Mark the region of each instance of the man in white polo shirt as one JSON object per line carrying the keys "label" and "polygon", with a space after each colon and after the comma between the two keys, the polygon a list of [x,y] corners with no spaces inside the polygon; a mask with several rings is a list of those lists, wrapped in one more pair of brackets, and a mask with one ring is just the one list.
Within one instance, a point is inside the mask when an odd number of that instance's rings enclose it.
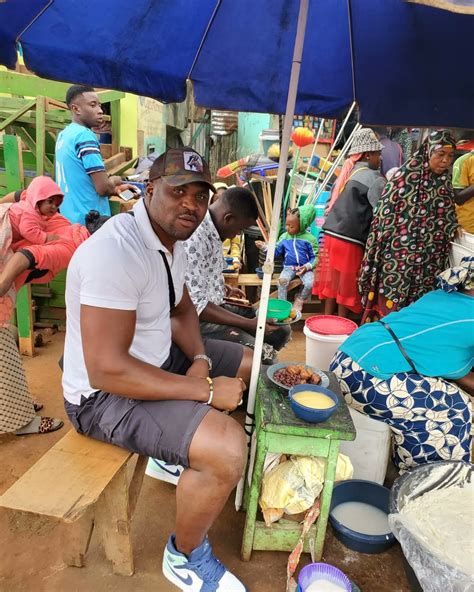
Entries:
{"label": "man in white polo shirt", "polygon": [[181,242],[191,235],[205,217],[209,199],[209,189],[214,191],[208,167],[199,154],[190,148],[168,150],[155,161],[150,171],[150,181],[145,198],[135,205],[133,215],[123,214],[113,217],[75,252],[69,267],[66,290],[67,318],[63,384],[66,412],[77,431],[96,439],[116,444],[132,451],[185,467],[177,488],[176,532],[168,540],[163,559],[164,576],[182,590],[206,590],[220,592],[245,592],[244,585],[216,559],[207,540],[207,532],[221,511],[230,493],[242,474],[246,452],[244,432],[234,419],[221,412],[234,410],[240,403],[250,375],[252,353],[238,344],[201,339],[198,318],[185,286],[186,257]]}

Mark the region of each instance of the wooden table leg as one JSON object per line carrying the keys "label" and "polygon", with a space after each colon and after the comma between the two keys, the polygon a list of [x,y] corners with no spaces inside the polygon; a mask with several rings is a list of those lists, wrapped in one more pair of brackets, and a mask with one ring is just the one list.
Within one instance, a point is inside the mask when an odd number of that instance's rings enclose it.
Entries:
{"label": "wooden table leg", "polygon": [[331,440],[328,455],[323,489],[321,495],[320,515],[317,520],[314,543],[314,561],[319,562],[322,557],[326,531],[334,483],[340,442],[337,440]]}
{"label": "wooden table leg", "polygon": [[129,498],[129,483],[127,477],[127,466],[125,465],[114,477],[97,502],[95,516],[95,524],[102,541],[107,558],[112,561],[114,573],[129,576],[134,574],[134,565],[131,535],[131,516]]}
{"label": "wooden table leg", "polygon": [[85,558],[90,542],[94,525],[93,516],[93,510],[91,509],[73,523],[65,523],[61,525],[62,531],[62,538],[63,560],[66,565],[73,567],[83,567],[85,564]]}
{"label": "wooden table leg", "polygon": [[247,510],[242,544],[241,555],[243,561],[249,561],[251,557],[256,523],[256,517],[264,464],[267,451],[264,439],[265,435],[261,432],[257,432],[257,448],[253,473],[248,500]]}

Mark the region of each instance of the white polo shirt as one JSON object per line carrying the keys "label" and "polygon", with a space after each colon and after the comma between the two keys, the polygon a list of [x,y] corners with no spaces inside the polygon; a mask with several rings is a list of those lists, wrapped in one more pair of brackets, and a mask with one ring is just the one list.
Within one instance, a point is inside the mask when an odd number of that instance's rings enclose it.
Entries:
{"label": "white polo shirt", "polygon": [[90,385],[84,360],[80,327],[80,304],[103,308],[136,311],[136,324],[134,337],[129,353],[136,358],[159,367],[168,359],[171,343],[170,308],[167,273],[159,250],[164,251],[171,268],[177,305],[182,298],[186,266],[186,256],[181,242],[175,243],[172,255],[164,246],[152,228],[143,199],[134,206],[134,216],[123,214],[114,217],[77,249],[69,265],[66,286],[66,305],[67,317],[63,377],[62,381],[65,399],[74,404],[80,404],[81,396],[88,397],[97,390]]}

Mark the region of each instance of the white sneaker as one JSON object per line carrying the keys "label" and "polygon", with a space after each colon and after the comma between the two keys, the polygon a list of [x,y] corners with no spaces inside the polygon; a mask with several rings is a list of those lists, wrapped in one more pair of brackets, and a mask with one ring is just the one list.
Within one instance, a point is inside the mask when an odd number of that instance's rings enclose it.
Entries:
{"label": "white sneaker", "polygon": [[160,459],[155,459],[150,457],[146,469],[145,474],[153,478],[157,479],[176,485],[184,469],[181,465],[174,465],[166,462]]}
{"label": "white sneaker", "polygon": [[192,551],[188,557],[176,550],[174,542],[174,536],[170,536],[164,552],[163,561],[163,573],[167,579],[183,591],[194,592],[247,592],[245,586],[229,571],[222,564],[214,555],[207,537],[201,545]]}

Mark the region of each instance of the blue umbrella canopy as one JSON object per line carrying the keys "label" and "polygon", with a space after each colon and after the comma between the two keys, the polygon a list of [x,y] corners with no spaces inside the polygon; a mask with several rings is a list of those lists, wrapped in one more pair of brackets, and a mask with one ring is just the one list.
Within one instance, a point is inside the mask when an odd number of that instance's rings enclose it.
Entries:
{"label": "blue umbrella canopy", "polygon": [[[183,101],[186,94],[186,78],[193,80],[196,102],[202,106],[248,111],[284,113],[299,4],[296,0],[149,0],[83,0],[79,3],[68,0],[8,0],[0,5],[0,62],[11,66],[14,39],[19,34],[26,66],[43,77],[129,91],[167,102]],[[471,39],[474,17],[396,0],[311,0],[295,113],[332,117],[340,115],[355,99],[359,103],[361,121],[369,124],[474,127],[474,84],[470,75]],[[46,5],[46,9],[37,17],[41,7]],[[34,19],[33,23],[24,31],[26,24]]]}

